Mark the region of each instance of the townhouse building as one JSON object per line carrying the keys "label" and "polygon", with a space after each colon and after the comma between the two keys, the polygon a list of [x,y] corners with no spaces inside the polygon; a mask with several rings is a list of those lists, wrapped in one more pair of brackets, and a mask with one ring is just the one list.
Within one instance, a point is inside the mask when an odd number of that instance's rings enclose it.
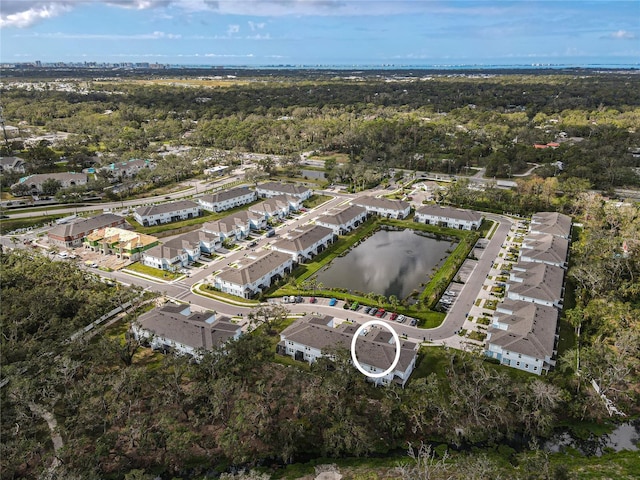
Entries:
{"label": "townhouse building", "polygon": [[237,267],[231,266],[225,269],[213,278],[214,287],[222,291],[243,298],[253,298],[276,281],[292,271],[293,261],[290,255],[275,251],[266,251],[268,252],[253,253],[240,260]]}
{"label": "townhouse building", "polygon": [[127,259],[134,261],[139,260],[143,252],[156,246],[159,242],[157,238],[150,235],[143,234],[132,231],[114,227],[106,227],[95,231],[86,236],[84,242],[85,248],[106,255],[114,255],[118,258]]}
{"label": "townhouse building", "polygon": [[272,245],[272,250],[288,254],[296,263],[301,263],[306,260],[310,260],[324,250],[335,241],[336,235],[333,229],[318,225],[306,225],[290,231],[285,238],[283,238]]}
{"label": "townhouse building", "polygon": [[363,207],[355,205],[351,205],[346,208],[339,210],[328,211],[327,214],[320,217],[315,220],[316,225],[322,226],[333,230],[334,234],[339,235],[343,235],[351,231],[361,225],[367,217],[367,210]]}
{"label": "townhouse building", "polygon": [[447,206],[433,205],[424,205],[415,211],[414,221],[426,224],[463,230],[475,230],[479,228],[482,222],[483,217],[480,213],[469,210],[459,209]]}
{"label": "townhouse building", "polygon": [[198,202],[202,208],[209,211],[218,212],[241,206],[252,202],[256,200],[257,196],[256,192],[246,187],[241,187],[222,191],[212,194],[204,195],[198,198]]}
{"label": "townhouse building", "polygon": [[364,196],[353,200],[352,204],[357,206],[364,207],[369,214],[375,214],[387,218],[402,219],[407,217],[410,213],[410,204],[404,201],[390,199],[383,197],[378,197]]}
{"label": "townhouse building", "polygon": [[[353,338],[360,325],[345,322],[335,327],[333,317],[328,316],[322,317],[311,315],[307,315],[281,332],[281,339],[276,348],[277,353],[289,356],[299,361],[305,361],[310,364],[324,356],[331,356],[331,352],[338,348],[350,350]],[[363,369],[374,374],[384,372],[392,365],[396,352],[396,348],[400,348],[400,357],[395,369],[383,377],[367,379],[379,385],[388,385],[394,382],[404,387],[415,366],[417,355],[416,343],[401,340],[400,346],[395,345],[393,337],[387,330],[374,327],[365,333],[357,340],[355,348],[358,361]]]}
{"label": "townhouse building", "polygon": [[169,223],[198,217],[201,213],[201,208],[199,204],[189,200],[181,200],[179,201],[159,204],[139,207],[135,211],[133,216],[138,223],[143,226],[151,226]]}
{"label": "townhouse building", "polygon": [[258,185],[255,190],[260,198],[269,198],[281,195],[287,195],[298,198],[300,201],[307,200],[312,195],[312,191],[307,187],[301,185],[290,183],[269,182]]}
{"label": "townhouse building", "polygon": [[173,352],[181,354],[188,354],[199,360],[205,351],[212,350],[240,337],[242,333],[241,327],[231,322],[230,318],[219,316],[212,312],[192,312],[190,305],[166,304],[141,315],[132,325],[132,332],[137,340],[148,340],[154,350],[159,350],[166,353]]}

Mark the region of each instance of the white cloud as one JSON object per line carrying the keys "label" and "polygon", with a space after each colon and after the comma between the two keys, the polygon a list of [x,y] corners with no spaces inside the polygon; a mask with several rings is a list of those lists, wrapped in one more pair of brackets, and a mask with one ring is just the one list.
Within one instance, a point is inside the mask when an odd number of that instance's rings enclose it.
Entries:
{"label": "white cloud", "polygon": [[73,2],[65,1],[54,2],[52,1],[23,2],[15,1],[2,1],[0,4],[0,28],[4,28],[12,26],[20,28],[27,27],[38,21],[51,18],[70,10],[73,6]]}
{"label": "white cloud", "polygon": [[234,24],[230,24],[229,26],[228,24],[227,35],[230,36],[234,34],[239,33],[240,29],[240,25]]}
{"label": "white cloud", "polygon": [[[109,6],[134,10],[158,9],[160,11],[169,10],[173,13],[191,13],[207,11],[219,14],[262,16],[286,16],[290,15],[307,16],[387,15],[419,12],[433,14],[459,16],[495,16],[503,14],[508,8],[481,5],[472,7],[463,4],[451,7],[445,6],[440,2],[415,0],[379,1],[356,0],[172,0],[1,0],[0,5],[0,26],[24,28],[43,20],[57,16],[78,6],[86,6],[100,2]],[[249,26],[252,31],[264,28],[265,23],[249,22]]]}
{"label": "white cloud", "polygon": [[266,24],[264,22],[260,23],[256,23],[252,21],[248,21],[248,24],[252,32],[264,28]]}
{"label": "white cloud", "polygon": [[627,31],[622,29],[608,35],[608,38],[619,39],[635,39],[636,35],[632,32]]}

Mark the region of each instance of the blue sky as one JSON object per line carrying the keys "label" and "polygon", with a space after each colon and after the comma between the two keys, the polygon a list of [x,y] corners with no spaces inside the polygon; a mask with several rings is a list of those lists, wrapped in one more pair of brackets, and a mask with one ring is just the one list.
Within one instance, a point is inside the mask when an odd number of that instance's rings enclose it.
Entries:
{"label": "blue sky", "polygon": [[564,1],[560,0],[530,1],[358,0],[62,0],[53,1],[2,0],[0,4],[0,62],[52,61],[151,62],[178,64],[252,65],[325,65],[518,64],[547,63],[584,65],[597,63],[612,64],[640,64],[640,0],[616,1]]}

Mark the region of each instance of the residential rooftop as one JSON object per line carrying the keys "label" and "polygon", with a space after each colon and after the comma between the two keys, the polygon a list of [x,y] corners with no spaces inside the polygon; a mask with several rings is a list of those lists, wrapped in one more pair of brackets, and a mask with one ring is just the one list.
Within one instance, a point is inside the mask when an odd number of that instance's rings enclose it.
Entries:
{"label": "residential rooftop", "polygon": [[320,217],[316,220],[319,222],[335,225],[342,225],[350,222],[366,213],[366,208],[355,205],[351,205],[341,210],[335,210],[327,212],[327,214]]}
{"label": "residential rooftop", "polygon": [[256,187],[261,190],[266,190],[275,192],[279,192],[283,194],[287,194],[296,196],[304,194],[310,190],[308,187],[296,184],[291,183],[269,182],[261,184]]}
{"label": "residential rooftop", "polygon": [[434,204],[429,205],[425,205],[416,210],[416,215],[426,215],[443,217],[472,222],[478,222],[482,220],[482,214],[474,211],[454,208],[449,206],[441,206]]}
{"label": "residential rooftop", "polygon": [[557,309],[533,303],[508,299],[502,304],[500,309],[512,312],[508,313],[495,312],[494,322],[506,325],[507,331],[493,326],[488,329],[491,334],[489,343],[501,346],[502,348],[536,358],[551,358],[554,353],[558,315]]}
{"label": "residential rooftop", "polygon": [[207,194],[200,197],[203,202],[215,204],[221,202],[232,199],[242,197],[254,193],[254,192],[244,185],[243,187],[220,191],[214,194]]}
{"label": "residential rooftop", "polygon": [[379,208],[398,211],[403,211],[410,207],[410,204],[404,201],[399,200],[395,200],[382,197],[363,196],[356,199],[351,202],[355,205],[372,208]]}
{"label": "residential rooftop", "polygon": [[[236,335],[241,326],[232,323],[227,317],[217,317],[213,312],[197,313],[191,313],[188,306],[170,306],[166,305],[140,315],[137,321],[142,328],[151,332],[155,335],[197,349],[209,350],[219,346]],[[187,312],[186,315],[180,312]]]}
{"label": "residential rooftop", "polygon": [[291,260],[291,256],[282,252],[274,251],[267,251],[254,254],[241,260],[241,266],[238,268],[229,268],[218,274],[218,279],[239,285],[244,285],[251,284],[260,279],[267,274],[273,271],[285,263]]}
{"label": "residential rooftop", "polygon": [[188,200],[180,200],[175,202],[171,202],[139,207],[134,212],[142,217],[154,215],[159,215],[173,212],[187,209],[200,208],[198,203]]}
{"label": "residential rooftop", "polygon": [[124,223],[125,219],[117,215],[109,213],[105,213],[91,218],[83,219],[79,219],[67,224],[60,224],[49,230],[48,235],[64,238],[69,237],[76,237],[79,235],[85,235],[93,231],[113,224],[114,223]]}
{"label": "residential rooftop", "polygon": [[297,228],[299,229],[290,231],[287,238],[284,238],[273,244],[273,247],[291,252],[298,252],[303,251],[325,238],[334,234],[333,230],[329,228],[317,225],[308,225]]}

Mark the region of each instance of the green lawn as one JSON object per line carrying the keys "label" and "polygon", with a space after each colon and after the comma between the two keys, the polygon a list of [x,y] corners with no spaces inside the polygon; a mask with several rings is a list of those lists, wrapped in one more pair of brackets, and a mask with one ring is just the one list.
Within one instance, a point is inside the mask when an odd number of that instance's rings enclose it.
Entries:
{"label": "green lawn", "polygon": [[332,199],[333,197],[325,195],[317,194],[313,194],[311,197],[303,202],[303,206],[308,209],[314,208]]}
{"label": "green lawn", "polygon": [[157,278],[164,280],[173,280],[178,278],[182,275],[162,270],[152,267],[136,262],[126,267],[126,269],[139,273]]}
{"label": "green lawn", "polygon": [[202,294],[214,298],[218,298],[224,301],[223,299],[227,299],[233,302],[242,303],[250,305],[258,305],[260,302],[256,300],[242,298],[228,293],[219,291],[208,285],[202,284],[196,289]]}

